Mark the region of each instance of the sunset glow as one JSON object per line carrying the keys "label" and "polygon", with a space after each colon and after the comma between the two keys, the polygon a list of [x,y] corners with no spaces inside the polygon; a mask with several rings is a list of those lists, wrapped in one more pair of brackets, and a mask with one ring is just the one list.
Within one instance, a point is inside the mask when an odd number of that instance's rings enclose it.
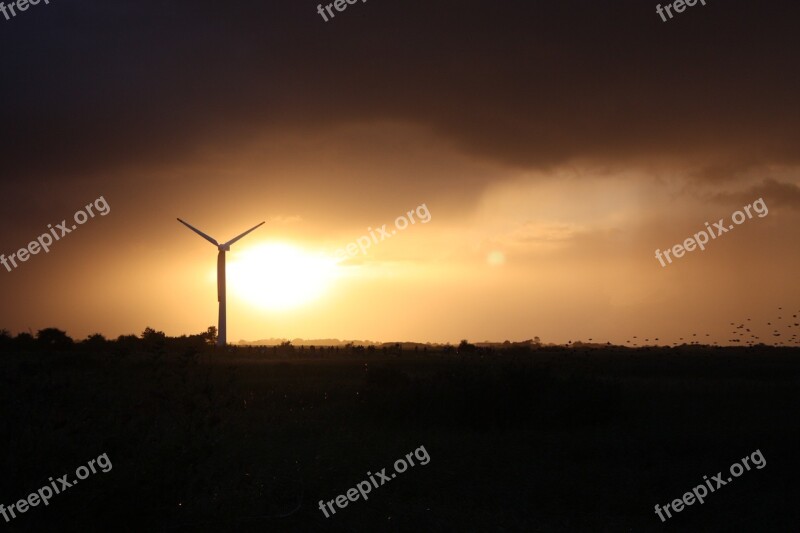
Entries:
{"label": "sunset glow", "polygon": [[335,261],[320,254],[316,254],[287,243],[274,242],[254,246],[231,254],[228,266],[228,285],[234,297],[242,300],[257,308],[268,310],[281,310],[295,308],[313,302],[328,290],[336,275]]}

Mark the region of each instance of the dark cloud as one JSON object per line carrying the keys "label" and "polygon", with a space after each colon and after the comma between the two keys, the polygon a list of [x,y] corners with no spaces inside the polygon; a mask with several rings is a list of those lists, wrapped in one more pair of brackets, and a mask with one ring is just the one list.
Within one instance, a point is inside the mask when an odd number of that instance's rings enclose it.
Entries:
{"label": "dark cloud", "polygon": [[664,157],[710,164],[710,170],[767,163],[798,164],[800,108],[795,104],[800,82],[796,61],[800,46],[796,25],[800,7],[795,1],[709,0],[707,7],[695,6],[665,24],[655,13],[655,2],[620,0],[612,3],[566,0],[560,2],[375,0],[356,4],[326,24],[316,13],[316,3],[292,0],[277,2],[107,2],[74,0],[31,9],[12,21],[0,20],[3,81],[0,87],[0,152],[3,179],[51,180],[90,175],[121,166],[157,164],[186,157],[200,146],[231,147],[251,137],[290,128],[310,131],[341,122],[392,119],[422,124],[453,140],[463,150],[510,165],[543,167],[579,157],[620,162],[630,158]]}
{"label": "dark cloud", "polygon": [[733,205],[737,204],[748,205],[759,198],[763,198],[768,207],[784,208],[792,210],[800,211],[800,186],[790,183],[783,182],[770,178],[766,178],[760,183],[755,185],[743,192],[714,194],[711,198],[715,201]]}

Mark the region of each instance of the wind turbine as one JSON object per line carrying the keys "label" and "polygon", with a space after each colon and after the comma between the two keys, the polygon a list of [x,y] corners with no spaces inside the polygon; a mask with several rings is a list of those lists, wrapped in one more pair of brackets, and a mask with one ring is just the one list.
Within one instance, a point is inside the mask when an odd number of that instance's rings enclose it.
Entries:
{"label": "wind turbine", "polygon": [[213,238],[195,228],[179,218],[177,220],[218,248],[217,276],[218,294],[219,310],[217,346],[226,346],[226,272],[225,268],[226,262],[225,255],[227,251],[230,251],[230,246],[239,240],[265,223],[264,221],[225,243],[220,244]]}

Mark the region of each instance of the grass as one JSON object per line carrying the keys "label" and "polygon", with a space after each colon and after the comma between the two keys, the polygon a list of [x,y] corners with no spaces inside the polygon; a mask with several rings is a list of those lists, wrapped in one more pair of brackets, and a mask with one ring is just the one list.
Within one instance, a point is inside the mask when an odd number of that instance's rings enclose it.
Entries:
{"label": "grass", "polygon": [[[173,350],[168,346],[117,350],[112,344],[86,351],[79,344],[62,352],[6,350],[0,358],[0,399],[5,407],[0,422],[3,446],[0,502],[8,506],[49,482],[106,452],[114,470],[97,474],[4,525],[8,531],[393,531],[647,531],[797,531],[800,525],[795,478],[798,472],[800,359],[796,349],[757,348],[587,349],[478,350],[469,353],[297,350],[289,348]],[[317,507],[319,500],[331,500],[378,470],[423,445],[431,456],[430,464],[417,466],[327,519]],[[768,466],[749,472],[662,524],[654,512],[654,504],[667,504],[703,481],[760,448]]]}

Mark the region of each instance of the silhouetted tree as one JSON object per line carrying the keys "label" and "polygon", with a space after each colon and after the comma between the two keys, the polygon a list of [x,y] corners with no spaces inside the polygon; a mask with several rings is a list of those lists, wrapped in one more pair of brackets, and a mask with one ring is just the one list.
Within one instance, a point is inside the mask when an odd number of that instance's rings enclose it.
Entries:
{"label": "silhouetted tree", "polygon": [[47,350],[54,350],[61,351],[70,349],[73,344],[73,339],[67,336],[66,332],[55,328],[45,328],[37,332],[36,341],[39,346]]}
{"label": "silhouetted tree", "polygon": [[458,347],[458,351],[459,353],[464,352],[473,352],[476,350],[476,346],[474,344],[470,344],[467,339],[462,339]]}
{"label": "silhouetted tree", "polygon": [[99,352],[103,350],[107,347],[108,342],[102,334],[96,333],[89,336],[81,343],[88,351],[93,352]]}
{"label": "silhouetted tree", "polygon": [[13,340],[9,331],[3,328],[0,332],[0,350],[9,351],[12,345]]}
{"label": "silhouetted tree", "polygon": [[118,355],[128,355],[139,347],[141,342],[137,335],[120,335],[116,340],[114,344],[114,352]]}
{"label": "silhouetted tree", "polygon": [[17,335],[14,339],[14,345],[15,349],[25,351],[29,351],[34,349],[36,345],[36,341],[32,335],[26,332],[22,332]]}
{"label": "silhouetted tree", "polygon": [[207,331],[202,335],[204,338],[207,344],[211,345],[215,345],[217,341],[218,337],[218,332],[216,326],[213,325],[208,327]]}
{"label": "silhouetted tree", "polygon": [[280,353],[283,354],[293,354],[294,352],[295,348],[292,344],[291,341],[285,341],[280,343]]}
{"label": "silhouetted tree", "polygon": [[162,352],[166,343],[166,337],[165,333],[161,331],[157,331],[147,326],[140,336],[146,350],[153,352]]}

